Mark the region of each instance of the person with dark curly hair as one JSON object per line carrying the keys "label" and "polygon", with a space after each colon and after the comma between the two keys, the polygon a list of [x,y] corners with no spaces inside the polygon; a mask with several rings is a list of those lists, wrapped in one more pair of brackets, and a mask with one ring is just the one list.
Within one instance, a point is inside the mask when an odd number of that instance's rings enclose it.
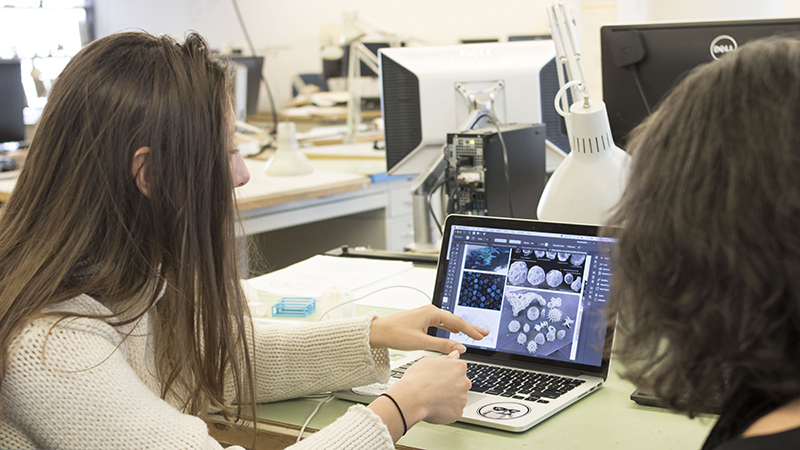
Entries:
{"label": "person with dark curly hair", "polygon": [[800,181],[800,39],[775,37],[747,44],[718,61],[697,68],[664,100],[659,109],[634,131],[629,147],[632,157],[628,186],[610,224],[621,227],[609,232],[620,239],[613,258],[615,272],[610,307],[619,320],[617,355],[626,368],[623,376],[639,386],[649,388],[671,408],[692,415],[721,405],[721,415],[703,448],[720,450],[800,448]]}

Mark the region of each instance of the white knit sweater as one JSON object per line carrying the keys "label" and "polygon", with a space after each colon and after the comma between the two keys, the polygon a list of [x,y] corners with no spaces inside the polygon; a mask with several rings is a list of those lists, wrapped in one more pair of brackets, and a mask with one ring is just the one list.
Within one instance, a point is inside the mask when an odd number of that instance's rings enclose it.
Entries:
{"label": "white knit sweater", "polygon": [[[199,418],[179,411],[173,398],[159,399],[160,382],[154,375],[153,353],[148,345],[150,322],[145,315],[127,339],[122,339],[131,327],[113,327],[98,319],[69,319],[59,322],[53,317],[41,318],[26,326],[10,347],[9,367],[1,389],[0,449],[221,449],[221,445],[209,436],[206,424]],[[273,401],[385,380],[388,376],[389,362],[387,349],[372,349],[369,344],[369,327],[373,315],[354,319],[312,323],[254,325],[258,402]],[[338,421],[290,448],[297,449],[394,449],[389,432],[378,416],[364,406],[354,405]],[[58,305],[57,310],[88,314],[109,314],[109,310],[90,297],[84,295]]]}

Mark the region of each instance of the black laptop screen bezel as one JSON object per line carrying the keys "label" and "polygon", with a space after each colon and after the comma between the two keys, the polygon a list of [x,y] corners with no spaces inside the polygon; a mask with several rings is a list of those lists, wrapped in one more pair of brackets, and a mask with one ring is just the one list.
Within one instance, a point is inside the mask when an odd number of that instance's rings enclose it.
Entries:
{"label": "black laptop screen bezel", "polygon": [[[454,226],[476,227],[564,234],[598,237],[599,227],[588,225],[568,224],[548,222],[526,219],[515,219],[485,216],[471,216],[454,214],[448,216],[444,225],[442,244],[439,255],[434,293],[432,302],[436,307],[441,308],[445,279],[447,272],[446,267],[447,261],[442,259],[447,257],[452,231]],[[468,347],[466,354],[482,360],[522,367],[534,368],[539,367],[558,368],[582,373],[607,378],[610,362],[610,352],[612,347],[616,320],[607,320],[607,325],[601,363],[597,366],[549,359]],[[429,327],[428,334],[432,336],[437,336],[437,328]]]}

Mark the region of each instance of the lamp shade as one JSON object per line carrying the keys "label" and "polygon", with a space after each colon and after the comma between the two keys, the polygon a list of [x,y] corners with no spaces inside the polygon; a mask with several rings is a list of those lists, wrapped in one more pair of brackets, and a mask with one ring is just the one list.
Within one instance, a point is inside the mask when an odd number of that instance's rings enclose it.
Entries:
{"label": "lamp shade", "polygon": [[306,155],[299,151],[299,146],[297,140],[295,126],[294,122],[281,122],[278,126],[278,144],[277,149],[274,154],[270,157],[266,163],[265,168],[267,175],[276,176],[285,176],[306,175],[313,171],[311,164]]}
{"label": "lamp shade", "polygon": [[547,183],[539,202],[537,213],[539,220],[597,225],[605,224],[624,191],[630,156],[615,145],[613,141],[605,105],[602,101],[591,101],[587,99],[585,103],[577,102],[570,107],[571,129],[571,152],[560,164]]}

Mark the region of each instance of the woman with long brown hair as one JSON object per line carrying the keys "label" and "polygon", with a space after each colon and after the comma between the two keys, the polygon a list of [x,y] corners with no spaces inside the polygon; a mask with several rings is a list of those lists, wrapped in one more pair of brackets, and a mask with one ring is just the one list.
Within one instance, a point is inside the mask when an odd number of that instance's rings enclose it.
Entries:
{"label": "woman with long brown hair", "polygon": [[620,239],[613,258],[615,272],[610,305],[619,318],[617,356],[626,364],[625,376],[638,385],[651,388],[669,407],[692,415],[722,407],[722,414],[703,449],[795,449],[800,447],[800,182],[800,39],[774,38],[745,44],[736,51],[691,73],[634,134],[629,146],[633,156],[629,182],[613,223],[622,227],[615,233]]}
{"label": "woman with long brown hair", "polygon": [[254,326],[250,320],[239,280],[235,234],[236,208],[233,188],[245,184],[250,177],[233,143],[234,124],[227,67],[212,57],[203,38],[191,33],[183,43],[142,33],[123,33],[94,41],[73,58],[55,83],[13,194],[0,213],[0,448],[220,448],[197,415],[211,409],[240,413],[244,405],[375,382],[388,377],[388,348],[439,350],[450,355],[422,360],[384,396],[367,407],[356,405],[335,423],[300,444],[303,448],[391,448],[404,430],[419,421],[450,422],[460,417],[469,387],[460,343],[426,336],[427,326],[442,326],[478,339],[488,333],[431,306],[381,318],[373,316],[301,326]]}

